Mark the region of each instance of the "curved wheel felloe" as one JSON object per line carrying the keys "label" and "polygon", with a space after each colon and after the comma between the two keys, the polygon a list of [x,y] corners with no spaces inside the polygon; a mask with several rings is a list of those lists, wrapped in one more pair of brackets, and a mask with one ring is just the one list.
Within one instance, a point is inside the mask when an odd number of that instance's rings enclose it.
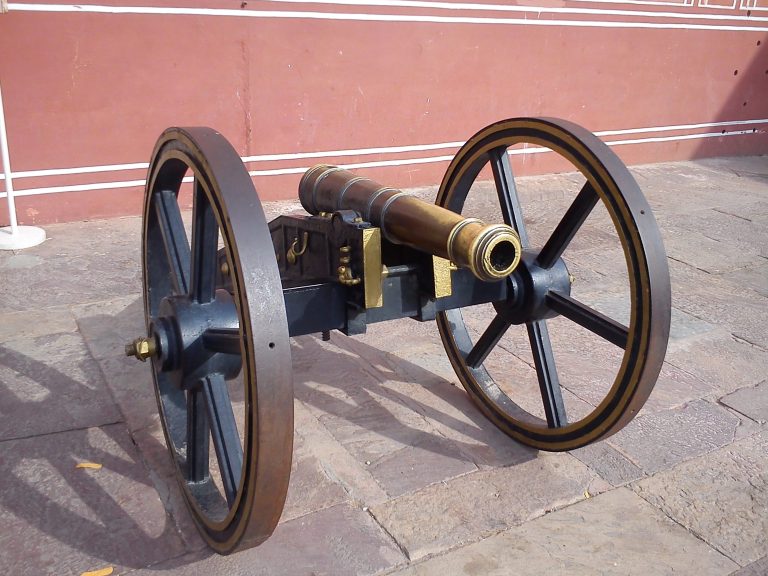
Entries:
{"label": "curved wheel felloe", "polygon": [[[493,304],[495,314],[473,337],[460,308],[439,314],[438,325],[443,342],[456,374],[475,403],[503,432],[529,446],[554,451],[574,449],[610,435],[621,429],[641,408],[653,388],[664,359],[669,332],[671,302],[669,273],[660,234],[650,207],[626,167],[610,149],[590,132],[572,123],[554,119],[519,118],[500,121],[480,131],[465,144],[452,161],[440,187],[436,204],[461,213],[469,192],[484,167],[491,165],[500,210],[506,223],[518,230],[524,251],[520,266],[507,281],[507,299]],[[622,246],[629,282],[629,325],[624,325],[571,296],[571,278],[563,254],[599,202],[606,208]],[[583,416],[568,419],[547,322],[559,315],[623,350],[620,366],[608,393]],[[543,245],[531,247],[509,157],[510,147],[527,144],[551,151],[568,161],[586,180],[577,195]],[[524,325],[542,400],[544,418],[520,407],[495,381],[484,363],[512,325]]]}
{"label": "curved wheel felloe", "polygon": [[[188,508],[208,544],[221,554],[260,544],[272,533],[282,512],[290,476],[293,430],[293,401],[288,330],[280,279],[266,220],[253,184],[236,151],[219,133],[207,128],[168,128],[157,142],[149,170],[144,207],[143,249],[144,297],[148,338],[144,340],[145,356],[150,357],[162,426]],[[191,181],[193,204],[191,234],[188,238],[178,199],[182,183]]]}

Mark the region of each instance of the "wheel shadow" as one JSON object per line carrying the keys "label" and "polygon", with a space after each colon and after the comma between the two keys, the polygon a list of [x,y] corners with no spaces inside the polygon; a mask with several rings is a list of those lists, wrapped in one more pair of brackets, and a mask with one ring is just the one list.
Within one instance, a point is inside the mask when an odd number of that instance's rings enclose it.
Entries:
{"label": "wheel shadow", "polygon": [[[159,501],[138,449],[118,412],[115,417],[97,417],[84,422],[80,428],[69,425],[13,438],[6,432],[0,444],[0,473],[3,479],[0,500],[4,521],[2,572],[7,574],[42,573],[65,566],[78,571],[103,567],[93,564],[103,563],[130,568],[141,568],[185,551],[175,525]],[[41,416],[67,410],[66,401],[94,392],[93,388],[73,378],[51,365],[0,344],[0,410],[6,419],[28,418],[31,404]],[[24,402],[10,377],[43,392]],[[89,374],[91,360],[88,356],[78,363],[79,372]],[[62,544],[48,543],[45,554],[40,552],[41,534]],[[77,468],[83,462],[98,463],[101,469]]]}
{"label": "wheel shadow", "polygon": [[536,458],[537,451],[515,441],[504,434],[480,412],[463,389],[445,371],[451,369],[441,349],[427,350],[426,357],[445,360],[444,365],[433,371],[395,354],[340,333],[333,333],[331,342],[323,342],[315,336],[293,338],[294,378],[295,395],[351,454],[366,465],[374,464],[377,458],[387,458],[406,447],[414,447],[441,457],[460,460],[481,467],[497,467],[518,464]]}

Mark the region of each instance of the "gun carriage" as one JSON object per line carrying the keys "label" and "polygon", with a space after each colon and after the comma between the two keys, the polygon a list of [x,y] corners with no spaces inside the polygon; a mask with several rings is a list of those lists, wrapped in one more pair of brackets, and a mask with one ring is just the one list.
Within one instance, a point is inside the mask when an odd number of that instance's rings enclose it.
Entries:
{"label": "gun carriage", "polygon": [[[143,246],[144,294],[147,335],[128,345],[125,353],[150,361],[162,425],[186,502],[204,538],[220,554],[257,545],[270,536],[282,513],[292,465],[293,399],[289,337],[337,330],[350,335],[364,333],[368,324],[399,318],[434,321],[457,377],[480,410],[509,437],[538,449],[560,451],[581,447],[615,433],[636,415],[653,388],[664,358],[669,331],[670,285],[664,249],[651,209],[626,167],[606,145],[585,129],[563,120],[520,118],[496,122],[472,136],[451,162],[433,205],[335,166],[317,166],[304,173],[298,193],[307,215],[281,215],[268,224],[249,175],[235,150],[219,133],[207,128],[170,128],[157,141],[149,170],[144,207]],[[626,326],[571,297],[571,276],[562,254],[598,202],[607,210],[623,249],[629,284],[629,321]],[[559,316],[570,320],[622,350],[622,361],[608,392],[588,414],[574,418],[566,414],[546,321]],[[549,149],[568,161],[586,182],[545,243],[533,247],[528,238],[507,150],[522,143]],[[483,363],[511,325],[525,325],[543,405],[543,418],[525,410],[495,382]],[[470,187],[487,164],[492,168],[502,222],[486,222],[461,216]],[[461,310],[480,304],[491,304],[494,312],[480,334],[470,331]],[[188,175],[193,182],[192,238],[188,238],[177,199]],[[244,404],[238,431],[232,395]]]}

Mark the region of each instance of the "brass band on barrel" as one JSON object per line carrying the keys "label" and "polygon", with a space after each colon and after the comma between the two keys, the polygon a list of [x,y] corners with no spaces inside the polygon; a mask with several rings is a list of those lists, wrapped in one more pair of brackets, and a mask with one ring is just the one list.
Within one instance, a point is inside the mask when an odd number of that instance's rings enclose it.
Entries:
{"label": "brass band on barrel", "polygon": [[304,208],[312,214],[347,209],[359,212],[372,224],[379,227],[383,236],[391,242],[406,245],[454,262],[457,266],[469,269],[477,278],[486,281],[500,280],[512,273],[519,262],[522,249],[519,237],[513,228],[505,224],[486,224],[476,218],[465,218],[449,210],[420,200],[399,190],[385,187],[368,179],[362,179],[349,171],[333,166],[319,165],[306,172],[299,185],[299,197]]}

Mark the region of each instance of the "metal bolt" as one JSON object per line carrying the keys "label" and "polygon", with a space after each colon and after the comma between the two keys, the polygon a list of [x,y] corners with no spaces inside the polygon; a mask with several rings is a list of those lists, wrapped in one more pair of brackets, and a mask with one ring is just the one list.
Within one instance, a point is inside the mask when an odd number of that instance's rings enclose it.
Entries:
{"label": "metal bolt", "polygon": [[228,276],[230,272],[230,268],[228,263],[229,262],[225,261],[221,264],[220,268],[221,274],[224,276]]}
{"label": "metal bolt", "polygon": [[148,358],[152,357],[157,352],[157,345],[155,340],[152,336],[148,338],[138,338],[125,346],[125,352],[126,356],[133,356],[143,362]]}

